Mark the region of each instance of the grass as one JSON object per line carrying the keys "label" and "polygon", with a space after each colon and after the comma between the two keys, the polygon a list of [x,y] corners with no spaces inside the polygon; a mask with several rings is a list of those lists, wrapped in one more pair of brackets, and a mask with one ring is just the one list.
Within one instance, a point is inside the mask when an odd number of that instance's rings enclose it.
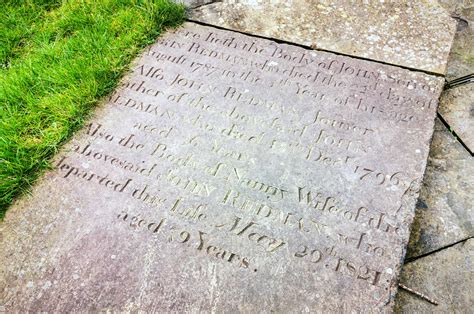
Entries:
{"label": "grass", "polygon": [[14,59],[14,57],[20,55],[32,34],[38,22],[42,20],[47,12],[54,8],[56,8],[60,5],[61,1],[55,0],[47,0],[25,1],[20,5],[18,5],[19,1],[6,0],[5,4],[0,12],[0,66],[4,68],[9,66],[9,60]]}
{"label": "grass", "polygon": [[0,219],[15,196],[28,190],[42,172],[48,167],[51,158],[61,145],[80,127],[90,111],[101,99],[112,91],[132,60],[143,47],[153,42],[165,28],[178,26],[184,18],[185,12],[184,7],[167,0],[66,0],[62,1],[44,0],[4,0],[0,17],[0,194]]}

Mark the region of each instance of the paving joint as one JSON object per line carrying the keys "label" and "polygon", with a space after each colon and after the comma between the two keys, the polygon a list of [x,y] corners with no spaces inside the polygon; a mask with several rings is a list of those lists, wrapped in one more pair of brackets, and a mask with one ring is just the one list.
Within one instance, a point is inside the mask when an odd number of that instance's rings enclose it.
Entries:
{"label": "paving joint", "polygon": [[463,147],[470,155],[471,157],[474,156],[473,152],[470,149],[464,142],[451,127],[448,123],[442,116],[439,112],[437,112],[437,116],[443,124],[448,130]]}
{"label": "paving joint", "polygon": [[448,81],[446,79],[444,90],[452,89],[453,88],[468,84],[474,83],[474,73],[472,73],[470,74],[465,76],[459,77],[455,79]]}
{"label": "paving joint", "polygon": [[395,64],[372,59],[354,55],[347,54],[331,50],[324,49],[312,46],[309,46],[271,37],[268,37],[238,30],[228,28],[207,23],[189,18],[186,18],[185,21],[213,28],[237,33],[256,38],[264,39],[273,41],[279,44],[283,44],[290,45],[302,48],[308,50],[318,51],[330,53],[337,55],[355,59],[360,60],[386,65],[415,72],[423,73],[429,75],[442,78],[447,78],[444,74],[437,73],[425,70]]}
{"label": "paving joint", "polygon": [[432,251],[413,257],[409,258],[405,260],[404,265],[411,263],[419,259],[423,258],[427,256],[432,255],[449,248],[454,246],[465,242],[471,239],[474,239],[474,235],[473,235],[455,242],[441,247]]}
{"label": "paving joint", "polygon": [[223,0],[215,0],[208,2],[194,6],[191,6],[187,8],[189,11],[200,8],[216,3],[223,2]]}

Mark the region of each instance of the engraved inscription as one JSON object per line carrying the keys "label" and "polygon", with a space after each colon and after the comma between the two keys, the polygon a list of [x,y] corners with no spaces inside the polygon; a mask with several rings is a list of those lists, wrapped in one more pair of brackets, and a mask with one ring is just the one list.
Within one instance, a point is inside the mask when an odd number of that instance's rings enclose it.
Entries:
{"label": "engraved inscription", "polygon": [[[91,200],[79,200],[74,208],[86,217],[103,217],[108,231],[122,241],[126,238],[134,248],[146,250],[144,274],[159,292],[153,295],[160,311],[175,311],[175,304],[193,304],[199,300],[199,310],[214,312],[263,311],[286,312],[343,308],[347,312],[356,309],[384,309],[393,297],[398,272],[408,238],[418,183],[422,178],[442,80],[423,73],[279,43],[188,23],[183,27],[167,33],[145,51],[115,92],[107,98],[103,114],[86,125],[79,140],[73,140],[55,164],[59,184],[99,196]],[[98,210],[86,210],[98,202],[103,202]],[[233,299],[237,290],[242,297]]]}

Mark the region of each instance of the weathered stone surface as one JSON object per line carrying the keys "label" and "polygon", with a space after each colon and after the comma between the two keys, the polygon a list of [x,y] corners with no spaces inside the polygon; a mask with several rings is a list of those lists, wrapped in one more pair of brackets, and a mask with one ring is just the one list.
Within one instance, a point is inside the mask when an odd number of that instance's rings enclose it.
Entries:
{"label": "weathered stone surface", "polygon": [[240,1],[224,0],[201,7],[191,13],[191,19],[231,29],[283,40],[318,48],[428,71],[438,73],[445,73],[448,56],[456,27],[456,21],[435,1],[404,1],[380,2],[370,1],[356,5],[343,1],[331,3],[307,0],[279,1],[260,1],[248,0]]}
{"label": "weathered stone surface", "polygon": [[471,313],[474,306],[474,278],[473,274],[474,270],[474,238],[464,242],[433,254],[416,260],[403,266],[400,282],[413,289],[424,294],[440,303],[436,306],[410,293],[400,289],[396,299],[395,313]]}
{"label": "weathered stone surface", "polygon": [[448,60],[448,67],[446,75],[448,81],[473,73],[474,73],[474,4],[472,1],[456,0],[439,0],[441,5],[446,8],[457,21],[457,29],[454,40]]}
{"label": "weathered stone surface", "polygon": [[[446,7],[457,20],[458,24],[456,35],[449,57],[447,76],[448,81],[470,74],[474,72],[474,3],[467,1],[442,0],[441,4]],[[442,100],[440,104],[439,112],[472,153],[474,150],[474,88],[473,84],[469,84],[451,89],[443,94]]]}
{"label": "weathered stone surface", "polygon": [[412,258],[435,250],[467,238],[474,236],[474,175],[474,160],[470,155],[439,120],[436,124],[427,167],[420,194],[407,252],[407,257]]}
{"label": "weathered stone surface", "polygon": [[267,312],[338,311],[381,312],[391,310],[420,184],[424,172],[443,79],[417,72],[319,51],[315,51],[188,23],[182,29],[165,35],[154,45],[147,49],[119,88],[98,111],[95,117],[66,147],[54,162],[55,169],[46,175],[29,196],[21,199],[8,211],[1,227],[0,295],[7,311],[147,310],[161,312]]}
{"label": "weathered stone surface", "polygon": [[461,139],[470,150],[472,153],[474,150],[474,84],[466,84],[446,90],[442,95],[439,107],[439,112],[452,129]]}
{"label": "weathered stone surface", "polygon": [[216,1],[214,0],[174,0],[178,3],[181,3],[185,5],[189,9],[193,9]]}

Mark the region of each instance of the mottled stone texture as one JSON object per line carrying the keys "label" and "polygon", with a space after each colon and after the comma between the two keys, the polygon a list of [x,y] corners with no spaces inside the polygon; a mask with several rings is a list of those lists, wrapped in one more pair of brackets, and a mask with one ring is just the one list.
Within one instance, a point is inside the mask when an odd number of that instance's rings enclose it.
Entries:
{"label": "mottled stone texture", "polygon": [[368,1],[355,5],[351,2],[337,1],[332,2],[304,0],[280,1],[262,1],[246,0],[242,1],[224,0],[201,7],[191,12],[191,19],[231,29],[283,40],[336,52],[437,73],[445,73],[447,61],[456,26],[455,20],[435,1],[388,1],[384,2]]}
{"label": "mottled stone texture", "polygon": [[[441,4],[458,20],[456,36],[449,57],[447,75],[448,81],[474,73],[474,3],[471,1],[453,0],[441,0]],[[474,149],[474,87],[472,83],[471,84],[450,89],[444,93],[440,105],[439,112],[453,130],[473,153]]]}
{"label": "mottled stone texture", "polygon": [[474,236],[474,211],[473,207],[474,201],[474,161],[472,157],[438,119],[436,125],[425,175],[417,206],[415,219],[412,229],[408,248],[407,257],[411,258],[428,253],[461,240]]}
{"label": "mottled stone texture", "polygon": [[457,22],[457,29],[454,40],[448,60],[448,67],[446,75],[448,81],[463,76],[474,73],[474,2],[470,0],[438,0],[442,6],[446,8],[446,9]]}
{"label": "mottled stone texture", "polygon": [[405,285],[422,293],[437,301],[438,305],[436,306],[404,290],[400,290],[396,299],[395,313],[471,313],[474,305],[474,278],[473,274],[474,270],[474,238],[464,242],[433,254],[417,260],[403,266],[403,271],[400,279]]}
{"label": "mottled stone texture", "polygon": [[391,310],[420,185],[426,164],[443,78],[320,51],[315,51],[188,23],[183,28],[163,35],[134,65],[131,73],[54,161],[54,169],[45,176],[28,197],[23,197],[8,211],[1,227],[0,297],[7,311],[38,311],[59,312],[82,311],[233,312],[386,312]]}
{"label": "mottled stone texture", "polygon": [[439,112],[452,129],[460,138],[469,149],[474,153],[474,84],[471,83],[452,88],[444,92],[440,101]]}
{"label": "mottled stone texture", "polygon": [[214,0],[174,0],[178,3],[181,3],[185,5],[188,9],[193,9],[204,5],[209,4],[213,2],[217,2]]}

